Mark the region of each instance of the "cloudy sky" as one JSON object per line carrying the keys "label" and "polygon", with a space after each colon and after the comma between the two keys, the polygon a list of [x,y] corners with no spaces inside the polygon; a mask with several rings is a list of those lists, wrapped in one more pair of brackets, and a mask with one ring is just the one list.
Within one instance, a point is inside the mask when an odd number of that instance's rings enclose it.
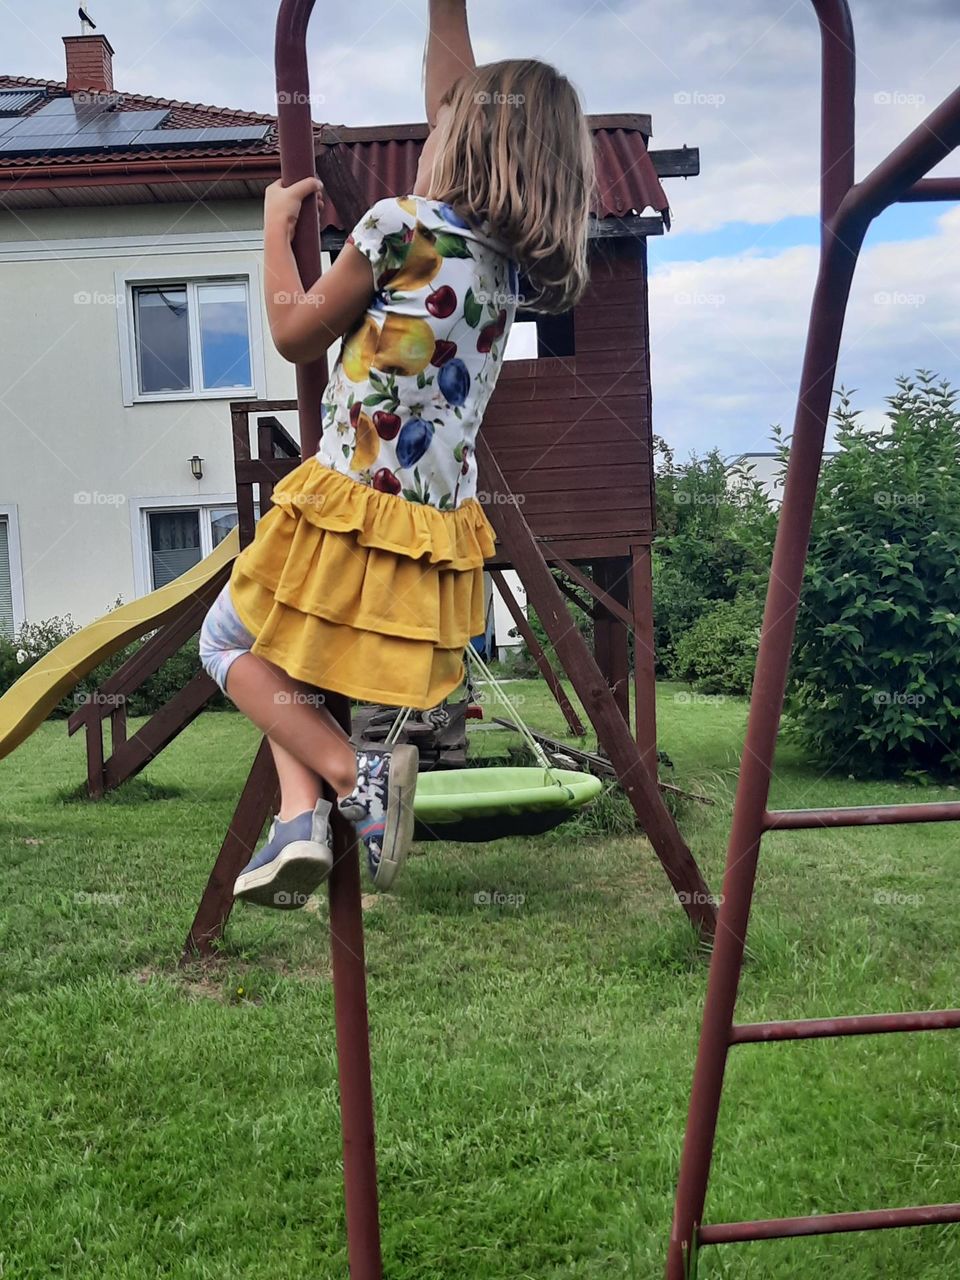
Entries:
{"label": "cloudy sky", "polygon": [[[674,211],[674,230],[650,244],[655,428],[683,454],[716,446],[726,453],[768,450],[771,423],[792,424],[805,328],[817,262],[819,40],[810,0],[738,0],[729,6],[698,0],[473,0],[472,23],[480,59],[529,54],[551,60],[576,81],[591,112],[646,112],[653,118],[653,147],[699,146],[702,176],[665,183]],[[869,421],[879,421],[897,375],[924,366],[960,385],[960,206],[901,205],[878,220],[870,233],[852,300],[839,377]],[[270,112],[273,4],[259,0],[90,0],[89,10],[116,50],[115,82],[123,90]],[[852,0],[858,35],[859,178],[955,87],[960,59],[960,8],[954,0]],[[329,5],[319,0],[313,26],[312,62],[317,118],[349,125],[423,119],[419,79],[427,0],[357,0]],[[75,3],[64,0],[0,0],[4,31],[2,71],[61,80],[63,73],[62,35],[79,32]],[[960,173],[957,156],[937,172]]]}

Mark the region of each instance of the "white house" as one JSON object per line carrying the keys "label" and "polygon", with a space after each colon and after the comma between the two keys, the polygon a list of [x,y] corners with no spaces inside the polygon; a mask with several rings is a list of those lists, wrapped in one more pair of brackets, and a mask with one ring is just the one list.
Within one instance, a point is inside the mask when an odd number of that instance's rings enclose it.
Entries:
{"label": "white house", "polygon": [[[114,92],[111,46],[103,34],[65,37],[66,77],[63,83],[0,75],[0,268],[4,297],[0,330],[0,633],[14,634],[22,623],[68,614],[79,624],[164,583],[206,555],[236,522],[229,400],[294,398],[294,370],[275,353],[267,332],[261,285],[262,191],[279,173],[275,120],[269,116]],[[344,237],[329,209],[324,244],[331,249]]]}

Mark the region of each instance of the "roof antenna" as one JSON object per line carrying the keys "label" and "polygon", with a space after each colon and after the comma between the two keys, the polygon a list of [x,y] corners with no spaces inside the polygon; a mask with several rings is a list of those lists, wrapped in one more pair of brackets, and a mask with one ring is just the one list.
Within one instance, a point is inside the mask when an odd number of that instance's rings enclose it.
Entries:
{"label": "roof antenna", "polygon": [[81,31],[83,35],[96,30],[96,24],[85,7],[81,6],[78,9],[78,14],[81,21]]}

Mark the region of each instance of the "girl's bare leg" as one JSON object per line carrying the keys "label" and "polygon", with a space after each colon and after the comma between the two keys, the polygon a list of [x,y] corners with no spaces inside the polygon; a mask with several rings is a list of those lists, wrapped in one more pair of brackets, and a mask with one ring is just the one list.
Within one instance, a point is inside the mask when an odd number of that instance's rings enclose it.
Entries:
{"label": "girl's bare leg", "polygon": [[280,776],[283,799],[281,817],[286,818],[313,808],[319,795],[318,777],[328,781],[340,797],[348,795],[356,785],[356,753],[345,732],[311,691],[277,667],[252,653],[245,653],[231,664],[227,678],[228,697],[269,738]]}
{"label": "girl's bare leg", "polygon": [[314,809],[321,794],[321,778],[272,738],[268,738],[280,783],[281,802],[277,817],[283,823],[303,813]]}

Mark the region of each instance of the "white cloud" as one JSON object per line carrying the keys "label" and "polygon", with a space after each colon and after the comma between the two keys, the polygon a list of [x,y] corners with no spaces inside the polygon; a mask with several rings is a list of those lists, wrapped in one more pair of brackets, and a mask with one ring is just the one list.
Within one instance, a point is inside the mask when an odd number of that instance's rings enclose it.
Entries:
{"label": "white cloud", "polygon": [[[651,278],[652,358],[655,430],[682,453],[717,446],[728,453],[769,450],[769,426],[778,422],[788,431],[793,424],[806,329],[818,264],[817,249],[792,248],[772,257],[713,258],[702,262],[680,262],[654,271]],[[960,386],[960,208],[940,217],[934,234],[911,242],[868,244],[863,252],[851,296],[836,384],[858,389],[855,401],[867,421],[878,422],[883,416],[884,398],[895,390],[895,377],[925,366]]]}

